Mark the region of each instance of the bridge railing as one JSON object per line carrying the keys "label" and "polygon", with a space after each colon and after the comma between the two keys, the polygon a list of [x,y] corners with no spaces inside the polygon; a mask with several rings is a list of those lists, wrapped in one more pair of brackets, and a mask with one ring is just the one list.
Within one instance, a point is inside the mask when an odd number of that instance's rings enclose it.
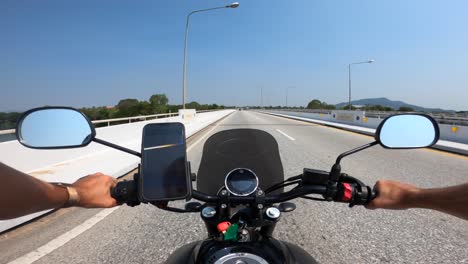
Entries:
{"label": "bridge railing", "polygon": [[[153,119],[164,118],[176,116],[179,114],[176,112],[172,113],[166,113],[162,114],[146,115],[129,117],[117,118],[101,120],[96,120],[90,121],[94,124],[107,124],[107,126],[111,126],[112,123],[117,123],[122,124],[123,122],[130,123],[134,122],[145,121]],[[13,134],[17,131],[14,129],[9,129],[7,130],[0,130],[0,135],[6,135]],[[224,109],[213,109],[211,110],[203,110],[197,111],[197,113],[201,113],[214,111],[221,110],[226,110]],[[2,141],[0,137],[0,142]]]}
{"label": "bridge railing", "polygon": [[107,123],[107,127],[108,125],[109,127],[112,122],[119,122],[128,121],[128,123],[132,123],[132,121],[137,120],[137,122],[139,121],[143,121],[160,118],[176,116],[179,113],[167,113],[165,114],[159,114],[142,116],[126,117],[122,118],[118,118],[101,120],[95,120],[91,122],[94,124],[98,124]]}
{"label": "bridge railing", "polygon": [[[446,113],[438,113],[424,112],[431,116],[440,124],[452,125],[463,126],[468,126],[468,114]],[[333,110],[321,109],[293,109],[295,108],[287,109],[276,109],[261,109],[268,111],[282,111],[293,112],[310,113],[314,113],[327,115],[331,115]],[[403,112],[393,111],[384,112],[380,111],[367,111],[361,110],[365,112],[365,117],[372,118],[383,119],[391,115],[401,113]]]}
{"label": "bridge railing", "polygon": [[16,130],[14,129],[10,129],[8,130],[0,130],[0,135],[10,134],[14,134]]}

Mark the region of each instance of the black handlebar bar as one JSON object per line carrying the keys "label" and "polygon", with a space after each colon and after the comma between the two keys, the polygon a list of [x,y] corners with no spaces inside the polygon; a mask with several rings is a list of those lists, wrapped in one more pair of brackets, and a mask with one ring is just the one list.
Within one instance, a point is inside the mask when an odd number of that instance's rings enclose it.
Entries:
{"label": "black handlebar bar", "polygon": [[[340,182],[326,185],[322,184],[301,184],[297,187],[281,194],[263,196],[260,201],[258,196],[230,196],[224,197],[224,202],[238,204],[247,204],[259,202],[266,204],[270,204],[279,203],[312,194],[317,194],[325,196],[325,200],[348,203],[352,206],[357,205],[365,205],[378,195],[368,186],[356,179],[346,175],[344,178],[347,182]],[[137,193],[137,186],[136,181],[121,181],[111,190],[111,196],[121,204],[126,203],[127,205],[134,206],[140,204]],[[222,201],[222,197],[210,195],[194,190],[192,192],[192,198],[208,203],[217,203]]]}
{"label": "black handlebar bar", "polygon": [[[312,185],[310,186],[303,186],[300,188],[294,189],[287,192],[282,193],[278,195],[274,195],[266,196],[264,200],[267,204],[279,203],[294,199],[303,196],[310,194],[325,194],[327,191],[327,186],[322,186]],[[208,195],[194,190],[192,192],[192,197],[196,199],[204,202],[213,203],[219,202],[220,198],[217,196]],[[230,196],[226,199],[230,202],[235,203],[251,203],[255,202],[257,198],[254,196]]]}

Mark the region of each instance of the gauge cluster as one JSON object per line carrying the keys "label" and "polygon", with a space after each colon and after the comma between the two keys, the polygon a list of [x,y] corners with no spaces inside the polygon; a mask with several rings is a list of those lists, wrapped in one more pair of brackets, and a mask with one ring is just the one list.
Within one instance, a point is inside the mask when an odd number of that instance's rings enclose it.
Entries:
{"label": "gauge cluster", "polygon": [[238,168],[233,170],[228,173],[225,179],[225,186],[228,191],[233,195],[240,196],[247,196],[253,193],[257,190],[259,183],[258,178],[254,172],[248,169],[244,168]]}

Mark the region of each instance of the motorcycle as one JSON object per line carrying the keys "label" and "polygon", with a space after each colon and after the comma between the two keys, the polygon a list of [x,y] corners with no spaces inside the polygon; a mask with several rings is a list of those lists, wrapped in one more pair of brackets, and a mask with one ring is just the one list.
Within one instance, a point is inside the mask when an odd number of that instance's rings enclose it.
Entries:
{"label": "motorcycle", "polygon": [[[167,259],[166,263],[193,263],[232,264],[301,263],[316,263],[315,259],[297,245],[275,239],[273,233],[283,214],[290,213],[296,209],[295,204],[289,201],[297,198],[321,201],[346,203],[350,207],[367,204],[379,194],[355,177],[341,172],[340,162],[345,157],[379,144],[386,149],[408,149],[430,147],[439,140],[439,127],[432,117],[421,114],[398,114],[389,117],[382,121],[376,131],[374,141],[341,154],[336,159],[335,163],[329,172],[305,167],[302,174],[284,179],[283,171],[278,144],[273,136],[262,130],[250,129],[236,129],[221,131],[211,136],[205,143],[198,174],[190,172],[190,163],[187,164],[188,174],[197,185],[197,189],[192,189],[184,208],[170,207],[168,201],[150,202],[160,209],[177,213],[199,213],[207,231],[207,238],[202,241],[193,242],[178,249]],[[65,107],[44,107],[30,110],[21,117],[17,126],[17,136],[20,143],[29,148],[44,149],[54,149],[84,147],[92,142],[101,144],[141,157],[139,152],[96,138],[96,131],[87,117],[76,109]],[[121,204],[136,206],[143,202],[138,195],[140,175],[138,171],[132,180],[121,181],[111,191],[113,197]],[[191,198],[199,201],[188,202]]]}

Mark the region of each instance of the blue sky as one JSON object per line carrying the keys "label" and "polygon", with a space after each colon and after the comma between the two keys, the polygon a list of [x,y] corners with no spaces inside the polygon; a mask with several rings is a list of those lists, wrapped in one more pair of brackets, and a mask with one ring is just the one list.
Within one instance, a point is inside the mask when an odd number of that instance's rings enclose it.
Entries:
{"label": "blue sky", "polygon": [[[353,66],[353,99],[384,97],[424,106],[468,111],[468,1],[435,1],[423,0],[361,1],[353,0],[331,1],[296,0],[292,1],[260,0],[243,0],[238,9],[224,9],[192,15],[189,42],[187,77],[188,101],[236,105],[260,105],[260,90],[263,86],[265,104],[284,105],[287,86],[289,90],[288,105],[303,105],[315,98],[331,103],[347,101],[348,82],[347,63],[374,58],[376,63]],[[171,103],[181,103],[183,48],[185,17],[192,10],[225,5],[231,2],[222,0],[83,1],[37,1],[1,0],[0,5],[0,111],[21,110],[44,105],[92,106],[113,105],[123,98],[146,100],[154,93],[166,93]]]}

